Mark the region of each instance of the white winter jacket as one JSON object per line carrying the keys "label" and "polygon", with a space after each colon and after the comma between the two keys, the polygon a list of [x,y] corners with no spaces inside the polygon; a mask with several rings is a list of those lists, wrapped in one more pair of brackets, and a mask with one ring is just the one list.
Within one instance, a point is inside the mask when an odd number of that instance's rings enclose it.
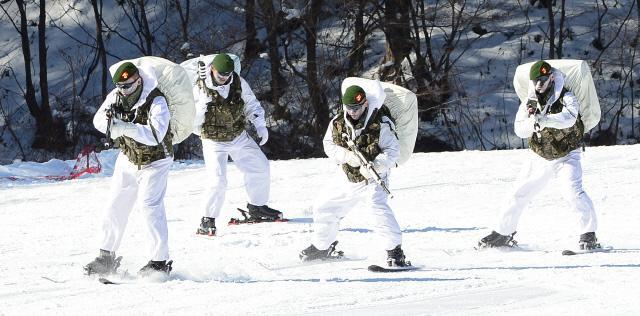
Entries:
{"label": "white winter jacket", "polygon": [[[389,169],[395,166],[400,154],[400,148],[399,141],[394,131],[395,126],[389,117],[383,116],[382,121],[378,145],[382,152],[373,161],[374,168],[381,173],[388,173]],[[323,139],[323,145],[326,155],[337,164],[342,164],[347,163],[347,155],[350,150],[334,143],[332,134],[333,128],[333,123],[339,116],[335,116],[331,121]],[[378,99],[368,99],[370,102],[367,109],[365,121],[363,126],[366,126],[374,110],[380,108],[383,104],[385,95],[383,90],[378,92],[381,97]],[[356,130],[347,118],[346,109],[343,108],[343,116],[348,130],[350,131],[352,139],[354,139],[361,134],[365,127]],[[366,90],[367,96],[369,93]]]}
{"label": "white winter jacket", "polygon": [[[135,124],[136,131],[128,136],[140,143],[151,146],[155,146],[163,140],[168,129],[170,121],[170,114],[165,97],[159,96],[153,99],[149,109],[149,125]],[[138,70],[142,80],[143,89],[139,99],[132,107],[132,110],[141,106],[145,101],[150,92],[158,86],[158,82],[153,69],[143,66],[139,66]],[[96,129],[103,133],[106,133],[107,127],[107,118],[106,113],[110,106],[116,102],[116,98],[117,88],[109,93],[100,107],[94,116],[93,123]],[[155,138],[150,125],[152,125],[157,134],[158,140]]]}
{"label": "white winter jacket", "polygon": [[[577,98],[573,92],[569,91],[564,94],[562,101],[564,105],[561,113],[551,114],[539,114],[534,117],[529,117],[527,106],[528,99],[537,99],[533,82],[530,81],[528,91],[529,97],[521,103],[515,118],[514,128],[516,135],[522,138],[530,138],[535,131],[534,126],[536,117],[541,129],[548,127],[559,129],[571,128],[576,122],[580,108],[580,105]],[[549,99],[543,109],[557,101],[560,96],[564,85],[564,74],[555,68],[551,68],[554,78],[553,94]]]}
{"label": "white winter jacket", "polygon": [[[266,126],[265,117],[265,112],[260,103],[255,96],[249,85],[242,77],[238,75],[238,79],[240,77],[242,93],[241,97],[245,104],[244,107],[244,113],[246,118],[257,128]],[[205,114],[207,110],[207,103],[212,101],[211,97],[210,97],[196,85],[193,88],[193,93],[195,101],[196,111],[194,122],[194,132],[197,136],[201,134],[202,125],[205,119]],[[231,83],[233,82],[233,75],[227,84],[223,85],[217,85],[213,84],[211,71],[206,72],[205,84],[208,88],[216,91],[221,96],[226,99],[229,95]]]}

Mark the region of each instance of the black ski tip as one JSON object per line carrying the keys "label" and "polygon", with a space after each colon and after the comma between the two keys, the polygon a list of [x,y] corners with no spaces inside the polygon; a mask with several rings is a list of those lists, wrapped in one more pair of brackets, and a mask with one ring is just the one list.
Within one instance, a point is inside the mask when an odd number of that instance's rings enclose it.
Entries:
{"label": "black ski tip", "polygon": [[368,266],[368,271],[373,272],[391,273],[392,272],[402,272],[407,271],[416,270],[417,268],[413,266],[399,267],[388,268],[377,265],[372,265]]}
{"label": "black ski tip", "polygon": [[112,281],[104,277],[101,277],[98,279],[100,283],[105,284],[119,284],[117,283]]}
{"label": "black ski tip", "polygon": [[562,251],[562,255],[566,255],[567,256],[583,254],[598,253],[605,253],[614,250],[613,247],[606,247],[604,248],[598,248],[583,250],[564,250]]}

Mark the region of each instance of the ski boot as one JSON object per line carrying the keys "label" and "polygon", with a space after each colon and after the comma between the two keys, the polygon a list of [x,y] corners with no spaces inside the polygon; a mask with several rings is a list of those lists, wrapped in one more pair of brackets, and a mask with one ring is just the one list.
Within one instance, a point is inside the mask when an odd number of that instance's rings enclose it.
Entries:
{"label": "ski boot", "polygon": [[579,249],[582,250],[589,250],[598,249],[602,248],[600,244],[597,241],[597,239],[595,235],[595,232],[589,232],[580,235],[579,245]]}
{"label": "ski boot", "polygon": [[394,249],[391,250],[387,250],[387,265],[390,267],[406,267],[411,266],[411,262],[407,260],[406,259],[403,250],[401,249],[401,245],[397,245]]}
{"label": "ski boot", "polygon": [[200,226],[197,230],[196,234],[203,235],[211,236],[215,236],[216,234],[215,218],[207,217],[202,217]]}
{"label": "ski boot", "polygon": [[343,251],[336,251],[335,248],[339,241],[335,241],[325,250],[320,250],[316,248],[313,244],[308,247],[300,252],[299,257],[301,261],[325,260],[330,259],[341,259],[344,255]]}
{"label": "ski boot", "polygon": [[478,243],[477,249],[489,248],[508,247],[513,247],[517,246],[517,242],[512,237],[517,233],[515,232],[509,236],[502,235],[496,232],[497,231],[492,231],[490,234],[481,239]]}
{"label": "ski boot", "polygon": [[94,274],[103,275],[114,274],[119,266],[122,258],[121,256],[116,258],[115,256],[115,252],[108,251],[100,249],[100,255],[91,262],[84,267],[85,272],[88,276]]}
{"label": "ski boot", "polygon": [[258,206],[247,203],[247,209],[250,215],[250,219],[275,221],[283,218],[282,213],[269,207],[266,205]]}
{"label": "ski boot", "polygon": [[159,261],[153,261],[153,260],[148,262],[145,266],[140,269],[138,273],[140,276],[145,277],[150,275],[155,272],[163,273],[164,274],[169,275],[169,274],[172,269],[172,260],[166,261],[165,260]]}

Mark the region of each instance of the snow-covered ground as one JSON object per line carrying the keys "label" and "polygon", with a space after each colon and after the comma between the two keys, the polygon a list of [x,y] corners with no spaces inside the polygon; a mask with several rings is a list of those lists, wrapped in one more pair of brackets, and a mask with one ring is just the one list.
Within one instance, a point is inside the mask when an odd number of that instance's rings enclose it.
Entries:
{"label": "snow-covered ground", "polygon": [[[166,201],[169,223],[170,249],[175,268],[169,281],[162,283],[144,282],[109,286],[83,274],[82,266],[96,257],[102,206],[109,184],[109,173],[63,182],[33,178],[8,180],[7,174],[23,168],[21,175],[34,175],[32,165],[3,166],[0,184],[0,315],[86,314],[251,315],[636,315],[640,314],[640,225],[638,187],[640,180],[640,145],[588,148],[583,159],[585,188],[594,202],[599,218],[598,236],[603,245],[615,247],[613,251],[568,257],[560,255],[562,249],[575,247],[578,236],[575,214],[566,209],[567,204],[547,189],[532,204],[522,217],[516,237],[522,249],[474,251],[477,240],[489,232],[502,203],[512,188],[519,167],[530,153],[525,150],[418,154],[393,173],[391,187],[396,197],[390,201],[404,232],[403,247],[408,258],[421,270],[392,274],[368,273],[367,265],[384,261],[385,253],[369,228],[367,213],[356,208],[343,221],[338,248],[345,251],[348,261],[307,264],[298,262],[298,252],[309,245],[312,232],[310,205],[324,181],[339,176],[326,159],[273,161],[271,206],[282,209],[291,222],[226,227],[223,222],[238,215],[234,208],[246,205],[241,176],[232,163],[229,170],[230,182],[225,210],[219,222],[219,236],[212,240],[194,235],[202,213],[199,206],[205,176],[201,161],[176,163],[170,175]],[[124,257],[121,268],[134,272],[148,261],[146,237],[140,213],[133,211],[119,255]],[[114,161],[112,152],[100,156],[107,167]]]}

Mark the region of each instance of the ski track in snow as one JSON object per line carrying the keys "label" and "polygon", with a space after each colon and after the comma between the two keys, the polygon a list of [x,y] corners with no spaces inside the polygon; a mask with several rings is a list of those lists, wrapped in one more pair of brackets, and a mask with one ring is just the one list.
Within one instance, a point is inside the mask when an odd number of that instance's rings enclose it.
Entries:
{"label": "ski track in snow", "polygon": [[[219,236],[210,240],[194,235],[201,216],[200,199],[206,179],[201,162],[176,163],[170,175],[166,199],[171,254],[174,268],[170,280],[161,284],[137,279],[130,284],[102,285],[95,278],[84,276],[82,266],[97,256],[103,202],[108,194],[109,176],[101,175],[63,182],[0,180],[0,254],[0,315],[70,314],[108,314],[323,315],[507,315],[632,315],[640,312],[636,297],[640,290],[640,217],[637,212],[640,173],[639,146],[588,147],[583,160],[585,189],[594,202],[599,221],[598,237],[603,246],[614,246],[613,252],[562,257],[562,249],[576,249],[578,234],[576,221],[563,199],[553,196],[553,184],[539,195],[524,213],[515,237],[523,248],[514,250],[473,250],[477,240],[488,233],[512,187],[522,162],[529,153],[525,150],[415,154],[407,164],[392,171],[390,188],[396,197],[390,200],[403,231],[403,248],[408,258],[421,270],[388,274],[367,272],[367,265],[383,263],[386,255],[369,226],[367,213],[357,207],[342,220],[338,249],[345,251],[348,260],[317,263],[299,263],[298,252],[309,245],[312,233],[311,204],[324,181],[342,175],[325,159],[271,161],[272,188],[270,205],[283,211],[292,222],[226,226],[227,219],[241,216],[235,209],[247,205],[241,175],[232,163],[229,167],[229,186],[224,209],[218,222]],[[146,233],[139,212],[133,211],[118,255],[123,256],[121,269],[134,273],[148,261]]]}

